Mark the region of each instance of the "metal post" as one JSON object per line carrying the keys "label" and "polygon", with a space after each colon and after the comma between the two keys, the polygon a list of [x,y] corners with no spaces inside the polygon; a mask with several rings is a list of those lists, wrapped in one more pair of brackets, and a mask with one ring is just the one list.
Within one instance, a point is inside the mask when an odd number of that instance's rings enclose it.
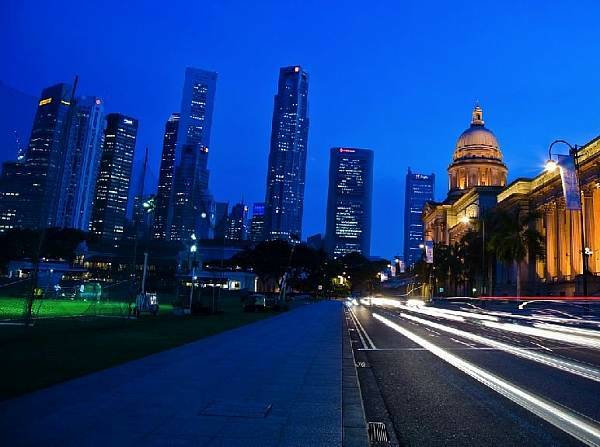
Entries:
{"label": "metal post", "polygon": [[583,296],[588,297],[588,286],[587,282],[588,270],[586,250],[585,231],[584,205],[584,201],[581,197],[583,191],[582,186],[580,169],[579,156],[577,152],[578,148],[576,144],[570,151],[574,160],[580,194],[581,205],[580,213],[580,229],[581,235],[580,239],[581,243],[582,265],[582,276]]}

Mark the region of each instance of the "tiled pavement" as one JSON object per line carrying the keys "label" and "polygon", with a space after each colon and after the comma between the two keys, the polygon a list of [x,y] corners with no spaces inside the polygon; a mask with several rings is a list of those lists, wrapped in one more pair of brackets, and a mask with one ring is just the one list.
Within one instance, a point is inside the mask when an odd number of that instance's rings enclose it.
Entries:
{"label": "tiled pavement", "polygon": [[304,305],[290,312],[189,344],[8,401],[0,402],[0,445],[13,446],[174,446],[342,446],[342,369],[342,312],[340,302],[330,301]]}

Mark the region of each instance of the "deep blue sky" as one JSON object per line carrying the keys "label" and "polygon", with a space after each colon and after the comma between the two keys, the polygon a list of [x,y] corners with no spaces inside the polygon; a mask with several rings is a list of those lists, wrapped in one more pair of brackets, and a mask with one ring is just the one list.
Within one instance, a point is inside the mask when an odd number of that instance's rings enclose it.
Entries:
{"label": "deep blue sky", "polygon": [[446,171],[458,134],[468,126],[472,105],[478,100],[483,107],[486,124],[497,134],[509,168],[509,179],[537,174],[544,161],[548,144],[558,136],[581,145],[600,133],[600,40],[598,33],[600,6],[597,2],[569,2],[345,1],[333,6],[327,1],[173,1],[169,2],[121,1],[84,2],[80,1],[1,1],[0,16],[0,78],[13,87],[38,96],[42,87],[80,75],[79,93],[103,96],[108,110],[127,113],[140,119],[137,159],[141,159],[144,146],[150,146],[153,175],[157,176],[164,122],[172,111],[178,110],[185,66],[194,66],[219,72],[210,156],[211,188],[217,200],[263,201],[273,101],[279,66],[301,64],[309,73],[310,122],[304,227],[304,237],[324,230],[329,147],[347,145],[375,150],[375,173],[372,254],[388,256],[402,252],[403,181],[407,168],[437,175],[436,196],[441,200],[447,191]]}

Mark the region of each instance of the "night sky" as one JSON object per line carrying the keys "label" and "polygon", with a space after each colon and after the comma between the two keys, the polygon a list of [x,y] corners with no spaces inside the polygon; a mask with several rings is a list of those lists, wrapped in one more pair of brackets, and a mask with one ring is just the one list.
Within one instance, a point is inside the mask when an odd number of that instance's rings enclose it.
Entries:
{"label": "night sky", "polygon": [[457,136],[468,126],[472,107],[477,100],[483,108],[486,125],[498,136],[509,170],[509,180],[538,173],[547,155],[547,145],[557,137],[582,145],[600,133],[600,39],[598,33],[600,6],[597,2],[476,2],[343,1],[332,7],[327,1],[187,1],[154,2],[117,1],[79,2],[52,1],[1,1],[0,13],[0,78],[8,85],[37,97],[43,87],[80,76],[79,93],[104,97],[108,112],[121,112],[139,118],[140,126],[136,159],[142,159],[144,146],[150,147],[152,183],[156,183],[165,121],[171,112],[178,111],[186,65],[219,72],[210,155],[211,189],[217,201],[264,201],[272,110],[279,66],[301,64],[309,73],[310,124],[303,237],[324,231],[329,147],[356,146],[375,150],[372,255],[390,256],[401,253],[405,170],[437,174],[436,197],[441,200],[447,191],[447,169]]}

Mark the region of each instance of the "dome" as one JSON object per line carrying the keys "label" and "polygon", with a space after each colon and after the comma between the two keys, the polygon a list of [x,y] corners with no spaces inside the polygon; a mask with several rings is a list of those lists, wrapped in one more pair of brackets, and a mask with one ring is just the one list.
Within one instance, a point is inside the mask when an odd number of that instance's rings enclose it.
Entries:
{"label": "dome", "polygon": [[453,160],[456,161],[473,158],[481,158],[502,161],[502,156],[499,147],[498,141],[492,131],[484,127],[484,122],[482,118],[482,110],[478,105],[473,110],[471,126],[460,135],[456,143]]}
{"label": "dome", "polygon": [[469,188],[480,186],[502,186],[506,185],[507,169],[502,160],[502,154],[496,137],[489,129],[485,128],[481,108],[477,105],[473,111],[470,127],[461,134],[457,140],[452,162],[448,169],[450,194],[454,195],[461,194]]}

